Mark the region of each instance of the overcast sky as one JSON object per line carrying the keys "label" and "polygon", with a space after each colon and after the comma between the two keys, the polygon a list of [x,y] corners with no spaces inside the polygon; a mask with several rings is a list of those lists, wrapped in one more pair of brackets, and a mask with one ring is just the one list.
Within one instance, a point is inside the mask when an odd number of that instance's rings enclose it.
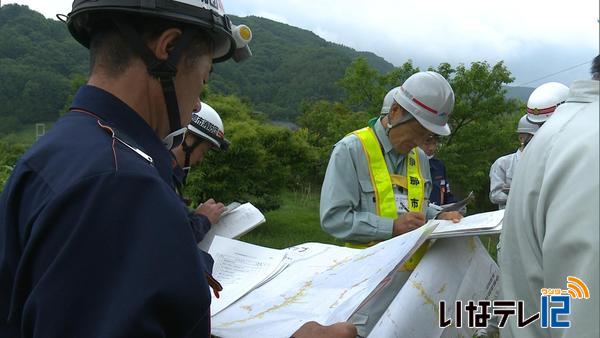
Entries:
{"label": "overcast sky", "polygon": [[[573,0],[567,1],[543,0],[508,0],[496,1],[484,0],[418,1],[396,0],[319,0],[223,0],[226,12],[240,16],[254,15],[268,18],[312,31],[326,40],[339,43],[358,50],[373,52],[395,65],[400,65],[410,58],[417,65],[423,68],[445,62],[455,64],[485,60],[493,64],[503,59],[516,79],[514,85],[525,85],[534,87],[548,81],[558,81],[569,85],[571,81],[589,77],[590,62],[599,52],[599,0]],[[54,17],[56,13],[66,14],[70,11],[72,0],[23,0],[14,2],[25,4],[48,17]]]}

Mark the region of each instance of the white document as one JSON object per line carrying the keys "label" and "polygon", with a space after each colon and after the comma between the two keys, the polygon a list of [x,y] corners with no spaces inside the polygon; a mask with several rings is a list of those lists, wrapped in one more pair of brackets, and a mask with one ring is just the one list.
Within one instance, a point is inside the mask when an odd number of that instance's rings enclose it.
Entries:
{"label": "white document", "polygon": [[219,299],[212,295],[211,310],[211,314],[216,314],[240,298],[251,290],[271,274],[277,271],[285,256],[285,251],[267,248],[254,245],[231,239],[216,236],[213,241],[214,245],[211,246],[209,252],[214,259],[213,276],[223,287]]}
{"label": "white document", "polygon": [[425,226],[406,234],[380,243],[364,250],[341,247],[326,244],[310,243],[300,245],[288,251],[289,264],[276,276],[212,317],[212,334],[224,338],[233,337],[256,338],[271,337],[288,337],[303,324],[308,321],[314,320],[326,325],[346,320],[383,279],[409,257],[420,246],[435,227],[434,225]]}
{"label": "white document", "polygon": [[198,245],[199,248],[207,252],[211,246],[211,244],[216,235],[227,238],[238,238],[265,222],[265,217],[259,210],[250,203],[246,203],[238,206],[235,209],[226,211],[216,224],[214,224],[204,238]]}
{"label": "white document", "polygon": [[494,211],[472,215],[464,218],[458,223],[446,220],[434,220],[428,221],[438,223],[436,230],[432,233],[431,238],[437,238],[463,236],[471,236],[485,234],[499,233],[502,228],[502,222],[504,215],[504,210]]}
{"label": "white document", "polygon": [[454,325],[445,329],[439,327],[440,314],[439,303],[442,299],[446,301],[446,315],[444,319],[455,318],[455,300],[463,300],[463,309],[468,300],[493,300],[497,297],[499,282],[499,268],[476,237],[438,239],[428,251],[410,277],[371,332],[368,338],[393,337],[435,338],[444,337],[472,337],[474,330],[467,327],[467,315],[463,312],[462,318],[463,322],[462,328],[458,328]]}
{"label": "white document", "polygon": [[226,206],[226,210],[222,213],[221,218],[222,218],[228,214],[232,212],[237,208],[242,205],[241,203],[237,202],[232,202]]}

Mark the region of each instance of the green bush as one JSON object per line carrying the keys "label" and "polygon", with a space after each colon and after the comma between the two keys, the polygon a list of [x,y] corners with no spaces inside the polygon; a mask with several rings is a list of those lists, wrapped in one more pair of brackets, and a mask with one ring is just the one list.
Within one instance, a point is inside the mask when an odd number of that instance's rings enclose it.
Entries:
{"label": "green bush", "polygon": [[262,210],[273,210],[280,206],[280,195],[284,190],[300,186],[317,160],[317,154],[302,135],[285,128],[271,125],[252,115],[248,106],[238,98],[230,96],[211,95],[206,101],[219,112],[224,121],[226,138],[231,141],[231,147],[225,152],[214,151],[208,154],[202,164],[191,172],[185,192],[194,202],[198,203],[210,198],[225,202],[236,201],[250,201]]}
{"label": "green bush", "polygon": [[18,144],[11,144],[4,142],[0,142],[0,192],[2,191],[5,184],[9,178],[12,171],[17,161],[22,155],[26,150],[26,146]]}

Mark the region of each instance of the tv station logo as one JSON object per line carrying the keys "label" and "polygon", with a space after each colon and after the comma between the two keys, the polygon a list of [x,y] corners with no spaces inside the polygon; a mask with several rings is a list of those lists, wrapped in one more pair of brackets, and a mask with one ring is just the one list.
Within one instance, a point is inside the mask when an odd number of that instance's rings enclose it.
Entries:
{"label": "tv station logo", "polygon": [[439,304],[439,328],[445,328],[455,323],[456,328],[461,328],[463,324],[463,312],[466,316],[468,328],[487,328],[492,317],[498,317],[498,327],[503,328],[511,316],[517,316],[517,324],[519,328],[526,327],[539,320],[542,328],[571,328],[571,323],[567,316],[571,314],[571,302],[575,300],[589,300],[591,296],[588,287],[584,281],[574,276],[567,276],[566,289],[554,288],[541,288],[540,293],[540,311],[529,316],[525,314],[525,305],[523,300],[481,300],[476,302],[471,300],[464,303],[461,299],[455,302],[454,318],[447,318],[446,311],[446,303],[443,299]]}

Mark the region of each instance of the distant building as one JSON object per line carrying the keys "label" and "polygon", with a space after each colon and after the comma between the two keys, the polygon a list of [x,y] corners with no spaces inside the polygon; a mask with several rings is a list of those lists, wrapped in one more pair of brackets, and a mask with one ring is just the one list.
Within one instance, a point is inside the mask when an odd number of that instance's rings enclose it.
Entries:
{"label": "distant building", "polygon": [[300,126],[292,122],[286,121],[273,120],[269,122],[271,123],[271,124],[289,129],[293,131],[296,131],[300,129]]}
{"label": "distant building", "polygon": [[36,123],[35,128],[35,139],[36,141],[45,134],[46,130],[46,125],[43,123]]}

